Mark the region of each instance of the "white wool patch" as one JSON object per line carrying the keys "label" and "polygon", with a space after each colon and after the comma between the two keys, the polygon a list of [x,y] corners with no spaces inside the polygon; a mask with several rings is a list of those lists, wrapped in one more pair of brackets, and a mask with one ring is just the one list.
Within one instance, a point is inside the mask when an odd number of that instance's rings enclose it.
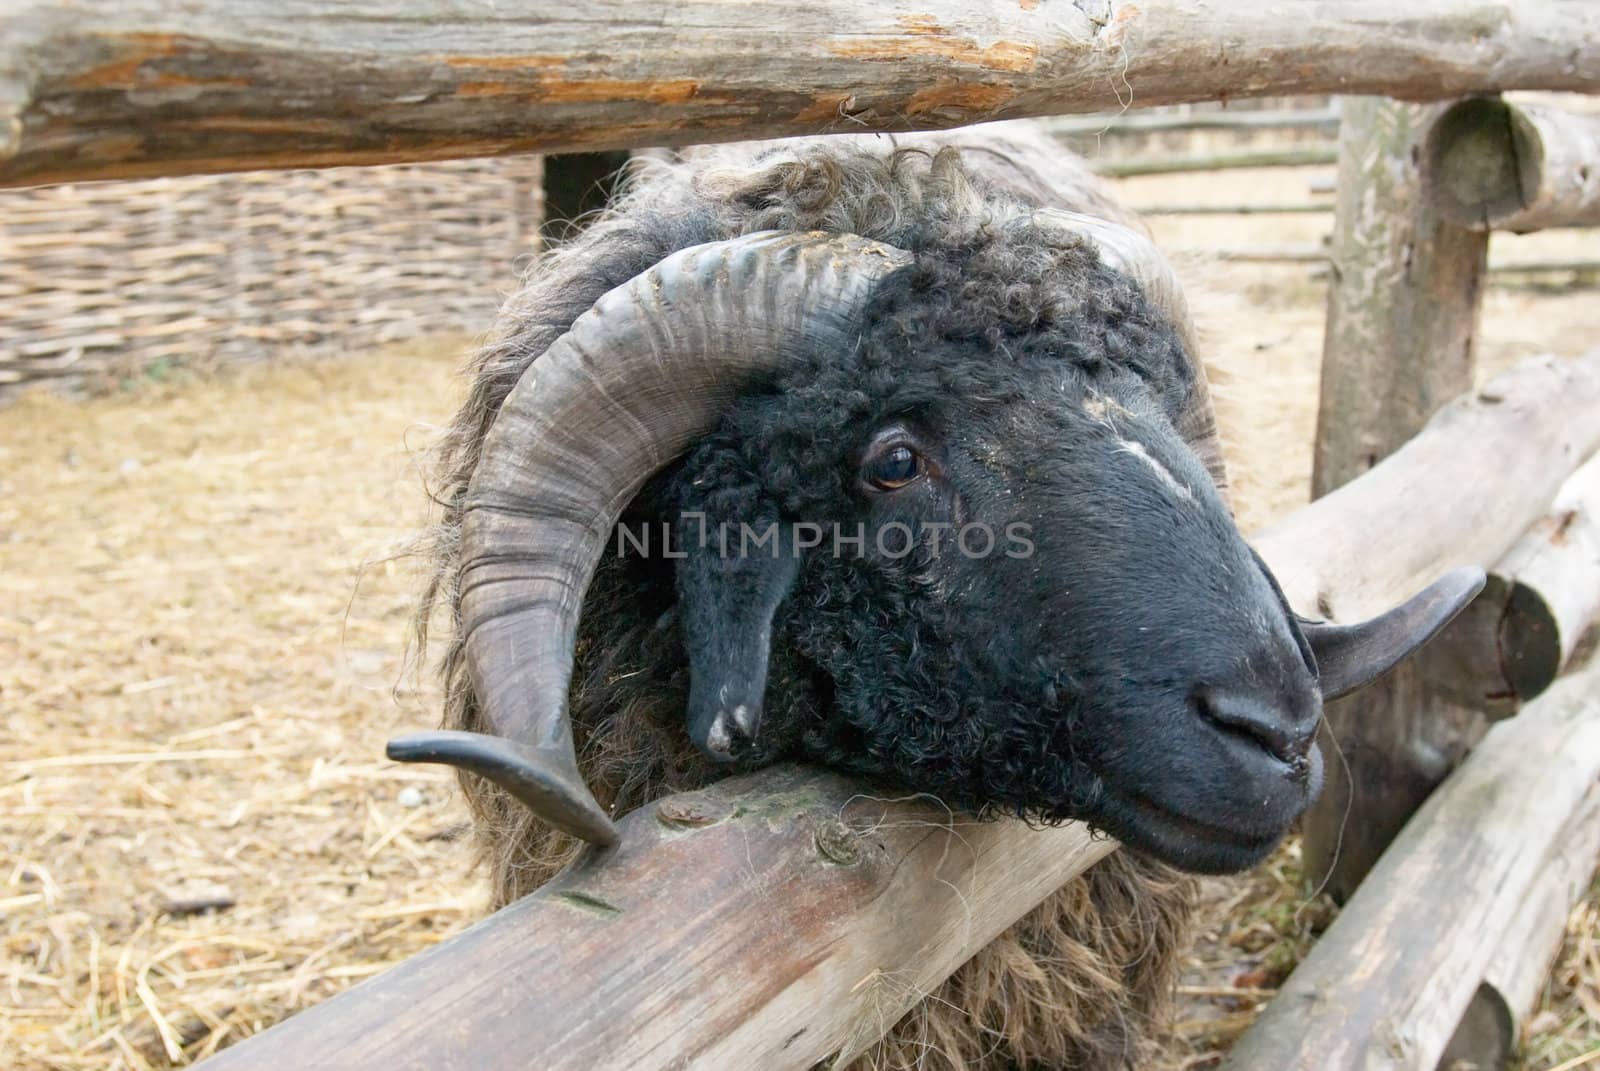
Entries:
{"label": "white wool patch", "polygon": [[1165,485],[1181,500],[1194,505],[1195,497],[1191,489],[1185,484],[1179,481],[1165,465],[1149,453],[1142,443],[1126,439],[1119,439],[1120,445],[1119,450],[1138,458],[1153,470]]}
{"label": "white wool patch", "polygon": [[1093,418],[1109,427],[1114,427],[1113,417],[1133,419],[1133,414],[1114,399],[1092,391],[1082,405],[1084,410]]}

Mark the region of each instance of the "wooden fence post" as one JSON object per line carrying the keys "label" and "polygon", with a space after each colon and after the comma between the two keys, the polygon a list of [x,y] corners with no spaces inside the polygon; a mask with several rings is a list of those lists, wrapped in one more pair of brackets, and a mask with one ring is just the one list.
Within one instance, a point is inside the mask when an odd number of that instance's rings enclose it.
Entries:
{"label": "wooden fence post", "polygon": [[[1487,257],[1488,236],[1444,221],[1430,202],[1422,166],[1422,144],[1439,107],[1370,97],[1345,100],[1339,142],[1339,177],[1312,490],[1317,498],[1365,472],[1415,434],[1441,404],[1473,387],[1473,342]],[[1303,825],[1306,874],[1312,884],[1324,882],[1337,900],[1345,900],[1417,807],[1487,727],[1481,713],[1451,702],[1431,688],[1427,651],[1383,681],[1348,700],[1328,705],[1324,744],[1331,732],[1327,786]]]}

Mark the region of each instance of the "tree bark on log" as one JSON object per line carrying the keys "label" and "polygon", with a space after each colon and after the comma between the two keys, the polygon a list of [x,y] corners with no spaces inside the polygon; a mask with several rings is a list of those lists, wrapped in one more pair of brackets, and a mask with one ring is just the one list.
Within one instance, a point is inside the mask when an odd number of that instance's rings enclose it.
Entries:
{"label": "tree bark on log", "polygon": [[1516,105],[1493,98],[1462,101],[1446,110],[1432,131],[1425,149],[1430,190],[1441,214],[1456,225],[1481,230],[1507,230],[1521,233],[1551,227],[1600,224],[1600,115],[1582,115],[1547,107]]}
{"label": "tree bark on log", "polygon": [[1540,879],[1571,820],[1592,806],[1600,773],[1600,667],[1590,667],[1561,682],[1514,719],[1499,723],[1449,780],[1425,803],[1353,898],[1223,1064],[1229,1071],[1324,1071],[1434,1068],[1482,979],[1496,961],[1514,921],[1540,888]]}
{"label": "tree bark on log", "polygon": [[[1473,386],[1473,345],[1487,260],[1488,236],[1444,221],[1433,206],[1420,163],[1420,147],[1441,108],[1378,98],[1343,100],[1336,219],[1330,254],[1332,266],[1313,467],[1313,495],[1326,495],[1407,442],[1441,404]],[[1303,823],[1306,871],[1342,902],[1422,800],[1487,726],[1477,712],[1432,699],[1428,683],[1430,655],[1424,652],[1357,697],[1328,705],[1322,738],[1337,741],[1349,763],[1330,763],[1324,792]]]}
{"label": "tree bark on log", "polygon": [[[882,801],[839,776],[784,766],[662,801],[624,818],[619,848],[591,852],[557,881],[434,949],[213,1058],[216,1071],[318,1066],[395,1071],[400,1068],[523,1068],[534,1052],[541,1067],[649,1069],[687,1066],[804,1069],[841,1051],[856,1052],[990,939],[1112,847],[1076,825],[1036,831],[1014,821],[952,823],[948,814],[921,801]],[[1366,607],[1398,601],[1455,564],[1492,563],[1545,506],[1561,479],[1551,471],[1576,462],[1576,443],[1600,438],[1600,358],[1535,361],[1502,380],[1499,404],[1465,401],[1426,433],[1423,449],[1401,452],[1360,482],[1301,511],[1258,542],[1265,559],[1289,590],[1314,593],[1332,578],[1353,588],[1341,606]],[[1498,499],[1494,508],[1463,512],[1457,494],[1416,495],[1416,483],[1439,480],[1454,492],[1469,474]],[[1396,539],[1376,546],[1367,538],[1375,517],[1397,517]],[[1498,453],[1494,467],[1478,468],[1485,442]]]}
{"label": "tree bark on log", "polygon": [[1600,91],[1600,10],[1588,0],[1477,4],[1461,0],[1413,0],[1400,19],[1388,0],[1278,0],[1271,4],[1197,5],[1183,0],[833,2],[807,5],[767,0],[597,0],[591,4],[443,5],[427,0],[212,0],[206,3],[15,0],[0,10],[0,186],[250,169],[385,163],[525,152],[580,152],[827,132],[938,128],[994,119],[1289,94],[1382,92],[1400,98],[1439,99],[1505,89]]}

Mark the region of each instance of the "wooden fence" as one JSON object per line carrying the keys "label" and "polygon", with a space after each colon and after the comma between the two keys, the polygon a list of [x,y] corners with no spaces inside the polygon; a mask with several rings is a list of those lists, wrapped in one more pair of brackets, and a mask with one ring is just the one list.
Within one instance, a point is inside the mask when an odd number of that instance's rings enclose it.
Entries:
{"label": "wooden fence", "polygon": [[339,4],[222,0],[187,8],[156,0],[97,1],[65,8],[52,0],[14,0],[0,11],[0,185],[270,168],[404,162],[455,157],[687,144],[803,133],[947,127],[982,120],[1293,94],[1376,93],[1421,100],[1512,89],[1600,90],[1600,9],[1586,0],[1476,6],[1460,0],[1412,0],[1398,19],[1391,0],[1294,0],[1204,6],[1170,0],[1019,4],[1013,0],[924,0],[916,4],[692,0],[598,0],[580,7],[540,1],[522,5],[514,17],[495,7],[446,7],[430,0],[353,0]]}
{"label": "wooden fence", "polygon": [[[982,119],[1294,92],[1381,92],[1419,100],[1522,87],[1600,92],[1600,8],[1584,0],[1478,7],[1455,0],[1418,0],[1396,22],[1391,2],[1283,0],[1264,5],[924,3],[914,12],[895,5],[659,4],[600,2],[582,13],[539,3],[510,20],[489,7],[471,15],[418,0],[316,7],[231,0],[176,14],[151,0],[67,11],[29,0],[0,14],[0,184],[678,143],[804,132],[946,126]],[[589,853],[557,882],[414,961],[215,1057],[218,1068],[574,1066],[799,1068],[855,1051],[972,951],[1105,851],[1076,826],[1040,832],[1006,821],[953,829],[944,815],[866,800],[833,775],[781,768],[659,803],[627,818],[619,847]],[[1451,564],[1501,565],[1500,597],[1533,587],[1553,606],[1595,573],[1559,566],[1553,586],[1527,567],[1529,532],[1563,495],[1562,531],[1593,522],[1592,480],[1567,479],[1600,444],[1600,356],[1532,362],[1475,389],[1472,339],[1488,234],[1449,219],[1432,193],[1438,106],[1358,99],[1342,109],[1339,193],[1316,471],[1323,498],[1255,539],[1297,608],[1341,620],[1390,602]],[[1372,957],[1350,928],[1386,935],[1412,917],[1351,903],[1309,980],[1311,998],[1280,1001],[1234,1058],[1237,1067],[1434,1066],[1482,980],[1495,985],[1493,944],[1513,938],[1548,942],[1544,917],[1521,914],[1506,888],[1563,903],[1572,869],[1543,865],[1562,838],[1592,835],[1597,699],[1578,679],[1529,704],[1424,812],[1375,875],[1381,893],[1433,875],[1451,850],[1489,853],[1426,932],[1433,948],[1474,941],[1474,954],[1428,962],[1449,984],[1424,984],[1414,955]],[[1340,738],[1411,765],[1352,765],[1375,830],[1410,815],[1479,736],[1489,714],[1455,693],[1431,652],[1378,703],[1360,699],[1328,713]],[[1510,603],[1488,609],[1495,628],[1461,633],[1439,648],[1476,671],[1503,655]],[[1512,832],[1461,840],[1461,803],[1490,792],[1519,800]],[[1536,821],[1530,746],[1566,746],[1573,761]],[[1559,187],[1600,160],[1545,150],[1541,161]],[[1560,610],[1555,667],[1597,599]],[[1352,882],[1380,848],[1375,837],[1340,871]],[[1371,990],[1329,999],[1358,970]],[[1375,1010],[1367,993],[1408,994]],[[1515,650],[1541,646],[1533,625]],[[1304,1036],[1339,1039],[1308,1052]],[[1539,221],[1579,222],[1563,209]]]}

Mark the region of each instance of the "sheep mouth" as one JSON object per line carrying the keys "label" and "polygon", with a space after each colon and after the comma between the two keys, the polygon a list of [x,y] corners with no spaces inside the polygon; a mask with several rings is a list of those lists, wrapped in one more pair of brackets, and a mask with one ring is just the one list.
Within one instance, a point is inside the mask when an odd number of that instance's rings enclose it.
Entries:
{"label": "sheep mouth", "polygon": [[1264,824],[1257,815],[1251,823],[1223,824],[1172,809],[1142,792],[1114,793],[1109,809],[1114,819],[1107,821],[1107,830],[1130,847],[1143,852],[1183,870],[1203,874],[1228,874],[1249,869],[1264,860],[1285,836],[1295,816],[1279,823]]}

